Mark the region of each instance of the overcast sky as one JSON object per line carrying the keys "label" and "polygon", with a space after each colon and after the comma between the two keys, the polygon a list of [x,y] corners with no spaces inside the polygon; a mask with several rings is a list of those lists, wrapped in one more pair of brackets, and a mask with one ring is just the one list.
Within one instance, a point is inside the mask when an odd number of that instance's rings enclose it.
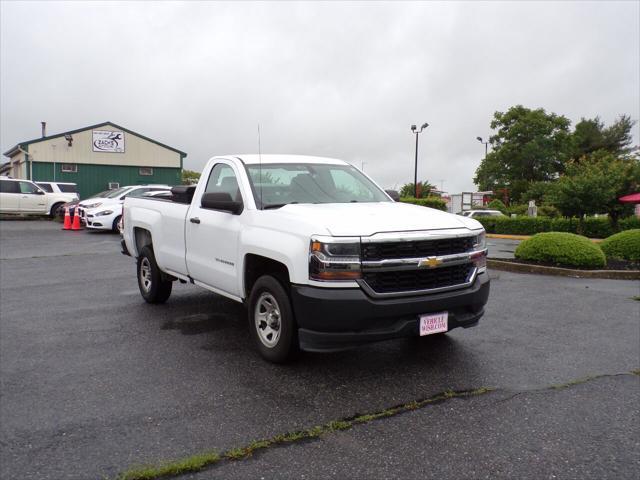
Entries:
{"label": "overcast sky", "polygon": [[[608,124],[624,113],[640,118],[640,1],[567,2],[315,3],[109,2],[2,2],[0,14],[0,143],[3,153],[18,142],[39,137],[41,120],[48,122],[48,133],[53,134],[109,120],[189,153],[184,167],[200,171],[208,158],[220,154],[257,152],[257,123],[261,125],[263,153],[310,154],[342,158],[363,169],[385,188],[413,181],[414,141],[410,124],[431,124],[420,137],[419,175],[453,193],[473,190],[472,177],[485,151],[475,137],[489,137],[492,114],[518,104],[566,115],[573,121],[598,115]],[[636,145],[640,137],[638,124],[633,134]]]}

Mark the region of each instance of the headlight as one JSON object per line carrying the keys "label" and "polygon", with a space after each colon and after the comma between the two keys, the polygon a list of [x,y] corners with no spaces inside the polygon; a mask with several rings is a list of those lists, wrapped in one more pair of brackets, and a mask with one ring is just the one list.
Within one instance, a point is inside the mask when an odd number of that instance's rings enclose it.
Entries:
{"label": "headlight", "polygon": [[486,234],[484,229],[475,239],[473,247],[473,251],[470,256],[471,260],[478,269],[479,272],[482,272],[486,270],[487,249],[486,246]]}
{"label": "headlight", "polygon": [[486,247],[486,233],[483,229],[482,231],[476,238],[475,236],[474,246],[474,250],[484,250]]}
{"label": "headlight", "polygon": [[324,237],[316,236],[311,239],[310,247],[309,266],[309,276],[311,280],[326,281],[350,281],[361,278],[360,247],[360,239],[357,237]]}
{"label": "headlight", "polygon": [[88,209],[96,208],[97,207],[103,204],[101,203],[103,202],[97,202],[99,203],[95,203],[83,206],[83,208]]}
{"label": "headlight", "polygon": [[103,216],[110,215],[114,212],[111,210],[104,210],[106,211],[102,211],[95,214],[95,216]]}

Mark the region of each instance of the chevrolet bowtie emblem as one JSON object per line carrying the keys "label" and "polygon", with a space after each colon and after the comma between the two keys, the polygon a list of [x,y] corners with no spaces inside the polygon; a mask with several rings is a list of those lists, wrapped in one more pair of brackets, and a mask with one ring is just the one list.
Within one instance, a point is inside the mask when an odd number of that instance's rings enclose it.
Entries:
{"label": "chevrolet bowtie emblem", "polygon": [[419,267],[424,267],[433,268],[443,263],[442,260],[441,260],[436,257],[432,256],[425,259],[420,260],[419,265]]}

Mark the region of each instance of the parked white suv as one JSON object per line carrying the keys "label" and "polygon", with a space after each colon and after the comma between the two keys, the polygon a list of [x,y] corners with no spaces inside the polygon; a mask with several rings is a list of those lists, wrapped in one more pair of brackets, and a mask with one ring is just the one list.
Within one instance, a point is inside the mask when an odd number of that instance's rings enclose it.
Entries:
{"label": "parked white suv", "polygon": [[54,192],[50,193],[30,180],[15,179],[8,177],[0,177],[0,213],[48,215],[55,216],[57,210],[64,204],[78,199],[77,193],[66,193]]}
{"label": "parked white suv", "polygon": [[171,187],[164,185],[137,185],[119,188],[101,198],[91,198],[80,202],[79,208],[81,219],[89,229],[106,230],[118,231],[118,224],[122,214],[122,205],[125,197],[139,197],[152,192],[158,191],[169,192]]}

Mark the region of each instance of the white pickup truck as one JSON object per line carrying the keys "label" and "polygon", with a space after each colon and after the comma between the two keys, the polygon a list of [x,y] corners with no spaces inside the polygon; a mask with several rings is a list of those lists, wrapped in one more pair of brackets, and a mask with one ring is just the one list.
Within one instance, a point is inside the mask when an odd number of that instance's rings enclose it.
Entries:
{"label": "white pickup truck", "polygon": [[197,186],[174,187],[172,199],[128,198],[124,202],[123,253],[136,257],[139,289],[146,302],[163,303],[169,298],[174,280],[191,283],[247,305],[250,332],[261,355],[271,362],[283,362],[299,351],[336,351],[369,342],[401,337],[443,333],[454,328],[475,326],[482,315],[489,293],[484,229],[478,221],[428,208],[393,202],[386,193],[362,172],[342,160],[288,155],[242,155],[211,158],[206,166]]}

